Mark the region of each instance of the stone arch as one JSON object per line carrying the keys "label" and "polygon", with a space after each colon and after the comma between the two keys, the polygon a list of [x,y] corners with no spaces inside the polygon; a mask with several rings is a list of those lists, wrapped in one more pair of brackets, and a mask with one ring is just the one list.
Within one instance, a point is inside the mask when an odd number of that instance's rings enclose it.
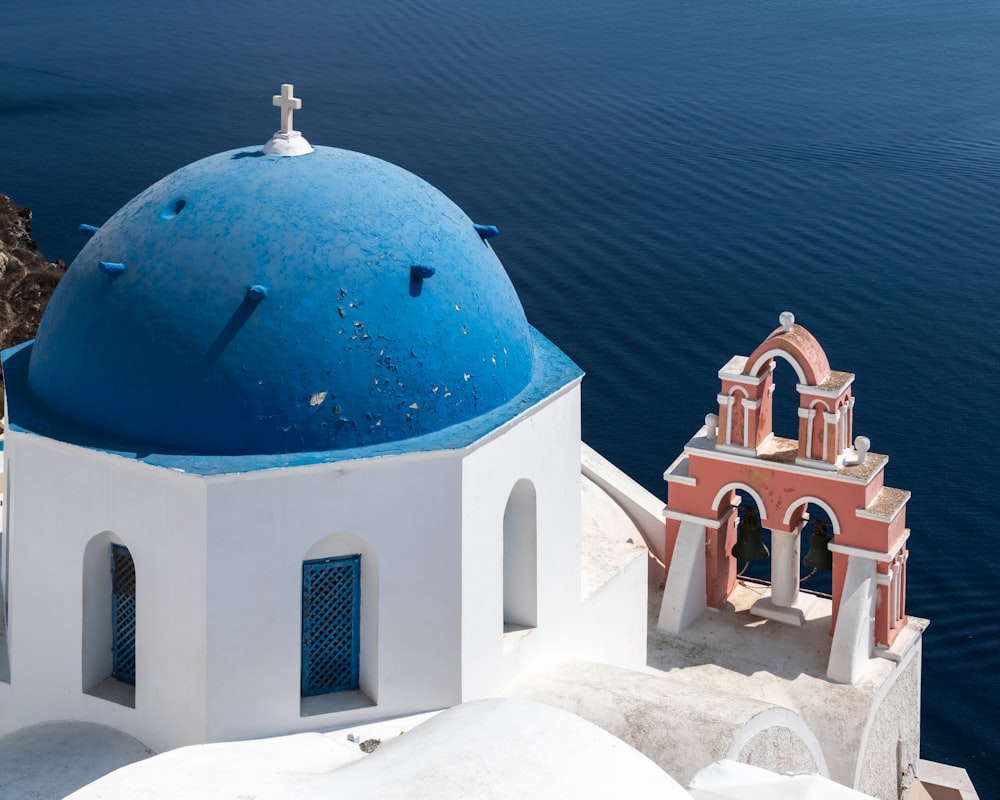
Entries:
{"label": "stone arch", "polygon": [[[747,721],[737,734],[730,746],[725,758],[759,766],[775,771],[816,772],[825,778],[830,776],[829,768],[818,738],[801,717],[787,708],[773,707],[760,712]],[[779,763],[769,760],[762,763],[757,753],[767,753],[778,750],[788,761]]]}
{"label": "stone arch", "polygon": [[801,326],[793,324],[786,328],[778,328],[768,336],[747,359],[743,374],[759,377],[773,358],[779,356],[790,362],[803,385],[818,386],[828,377],[831,371],[827,357],[822,347],[812,334]]}
{"label": "stone arch", "polygon": [[730,482],[721,487],[713,500],[711,507],[713,511],[718,511],[721,502],[724,496],[730,492],[737,489],[744,491],[752,497],[757,505],[760,519],[763,522],[767,520],[767,509],[761,494],[744,482]]}
{"label": "stone arch", "polygon": [[[302,554],[297,579],[290,584],[301,598],[302,592],[302,564],[310,560],[360,555],[360,604],[358,689],[373,702],[378,702],[379,646],[378,638],[379,620],[379,567],[377,554],[373,546],[363,538],[347,532],[337,532],[318,539]],[[325,700],[330,695],[310,698],[302,698],[301,713],[305,715],[333,710]],[[301,617],[297,624],[302,624]]]}
{"label": "stone arch", "polygon": [[[110,564],[112,545],[129,546],[116,532],[105,530],[92,536],[84,546],[82,559],[81,664],[81,687],[84,692],[127,705],[134,705],[134,692],[113,686],[117,681],[104,683],[113,676],[112,576]],[[136,562],[135,553],[129,548],[136,574],[136,595],[138,592],[140,567]],[[141,608],[136,602],[136,623],[137,639]],[[137,647],[136,656],[136,684],[139,679],[139,652]]]}
{"label": "stone arch", "polygon": [[806,372],[798,361],[782,348],[772,348],[760,354],[752,364],[748,360],[748,374],[758,377],[775,357],[780,357],[790,364],[801,384],[808,384],[809,382]]}
{"label": "stone arch", "polygon": [[832,528],[831,532],[835,535],[839,535],[842,530],[838,517],[832,505],[820,498],[812,495],[805,495],[792,501],[787,507],[782,522],[787,526],[790,522],[794,513],[803,506],[812,503],[823,509],[828,515],[830,519]]}
{"label": "stone arch", "polygon": [[503,619],[505,630],[511,626],[522,627],[534,627],[538,625],[537,614],[538,596],[537,575],[537,499],[534,485],[529,479],[521,479],[514,484],[505,507],[503,519]]}

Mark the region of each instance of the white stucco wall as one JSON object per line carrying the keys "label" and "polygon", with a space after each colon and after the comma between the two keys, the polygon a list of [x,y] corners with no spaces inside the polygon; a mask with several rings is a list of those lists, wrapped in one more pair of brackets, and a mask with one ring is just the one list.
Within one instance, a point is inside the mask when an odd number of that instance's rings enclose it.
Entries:
{"label": "white stucco wall", "polygon": [[[11,485],[9,611],[10,684],[0,683],[0,733],[50,719],[76,718],[113,726],[160,750],[184,744],[311,729],[449,706],[459,701],[460,538],[461,450],[205,478],[10,431],[6,443]],[[362,554],[361,692],[330,695],[300,702],[302,560],[357,551]],[[84,668],[84,554],[106,578],[111,540],[128,546],[138,574],[135,708],[84,693],[84,675],[111,671],[99,664],[109,640],[87,649],[89,667]],[[109,585],[86,597],[92,619],[110,617]]]}
{"label": "white stucco wall", "polygon": [[[205,486],[198,479],[107,454],[7,430],[6,437],[9,519],[8,640],[12,682],[0,686],[0,729],[4,732],[51,719],[81,719],[118,728],[155,748],[170,742],[198,740],[205,736],[204,619],[205,582],[204,551]],[[84,636],[99,635],[90,624],[84,632],[84,578],[86,545],[95,537],[120,541],[130,548],[136,570],[137,633],[136,638],[137,681],[134,708],[85,693]],[[108,550],[104,550],[104,569],[109,569]],[[91,608],[91,623],[98,614]]]}
{"label": "white stucco wall", "polygon": [[[461,560],[464,586],[461,625],[462,669],[462,701],[500,694],[508,678],[540,659],[557,657],[581,604],[580,519],[580,391],[578,383],[521,417],[499,435],[483,443],[463,459]],[[503,593],[497,589],[504,586],[504,514],[513,489],[521,481],[530,481],[535,493],[537,624],[529,629],[504,633]],[[515,563],[507,563],[507,570],[521,568]]]}
{"label": "white stucco wall", "polygon": [[[216,741],[295,730],[307,730],[449,706],[459,700],[459,545],[461,467],[458,453],[446,452],[274,470],[208,479],[209,575],[208,740]],[[304,559],[361,552],[361,693],[335,693],[300,702],[302,565]]]}
{"label": "white stucco wall", "polygon": [[[469,448],[210,476],[193,475],[28,434],[7,433],[11,684],[0,683],[0,733],[47,720],[73,718],[116,727],[157,750],[189,744],[339,727],[449,707],[466,700],[499,694],[524,668],[579,656],[638,666],[644,657],[645,551],[633,522],[599,489],[592,487],[590,536],[615,551],[596,586],[581,586],[580,388],[576,381]],[[361,554],[360,690],[301,698],[302,563],[305,559]],[[127,545],[135,564],[137,619],[134,706],[108,698],[123,685],[107,681],[99,697],[92,687],[110,674],[110,543]]]}
{"label": "white stucco wall", "polygon": [[906,655],[880,689],[873,703],[862,737],[862,748],[858,760],[854,786],[859,790],[883,800],[894,800],[899,794],[901,773],[915,771],[920,760],[920,712],[922,639]]}

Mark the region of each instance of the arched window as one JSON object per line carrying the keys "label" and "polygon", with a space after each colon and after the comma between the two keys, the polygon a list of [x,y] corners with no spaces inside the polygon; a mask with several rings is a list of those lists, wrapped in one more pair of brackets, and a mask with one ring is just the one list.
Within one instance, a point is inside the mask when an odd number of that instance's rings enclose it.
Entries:
{"label": "arched window", "polygon": [[81,641],[82,690],[86,693],[131,707],[135,705],[137,608],[136,602],[137,586],[135,565],[131,553],[121,540],[108,530],[92,537],[85,547],[83,555]]}
{"label": "arched window", "polygon": [[300,715],[308,716],[368,706],[378,702],[378,558],[370,543],[359,537],[345,533],[336,533],[317,541],[304,555],[301,574],[301,656],[299,682]]}
{"label": "arched window", "polygon": [[505,509],[503,523],[503,612],[505,631],[514,628],[535,627],[537,623],[537,548],[536,497],[535,488],[530,481],[523,479],[517,482],[512,490]]}

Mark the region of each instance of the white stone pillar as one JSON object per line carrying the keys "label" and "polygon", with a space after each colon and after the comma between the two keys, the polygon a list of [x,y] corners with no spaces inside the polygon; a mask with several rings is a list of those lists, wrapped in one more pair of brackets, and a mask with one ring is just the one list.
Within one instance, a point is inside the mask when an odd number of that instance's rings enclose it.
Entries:
{"label": "white stone pillar", "polygon": [[686,518],[681,521],[666,580],[657,627],[668,634],[679,634],[706,609],[706,534],[709,525],[719,525],[718,521],[700,521],[695,518]]}
{"label": "white stone pillar", "polygon": [[814,422],[816,414],[816,408],[800,408],[798,410],[798,418],[806,420],[805,440],[803,457],[807,459],[814,458],[813,447]]}
{"label": "white stone pillar", "polygon": [[852,552],[849,556],[827,670],[827,677],[834,681],[851,684],[859,680],[872,653],[874,642],[874,620],[876,592],[876,561],[871,557]]}
{"label": "white stone pillar", "polygon": [[725,412],[725,427],[723,443],[730,446],[732,442],[733,406],[736,398],[732,395],[728,395],[718,394],[717,399],[720,404],[720,418],[724,408]]}
{"label": "white stone pillar", "polygon": [[771,535],[772,550],[771,557],[771,600],[774,605],[780,607],[791,607],[796,601],[799,591],[800,568],[799,564],[800,554],[801,524],[791,532],[772,530]]}
{"label": "white stone pillar", "polygon": [[753,615],[793,625],[801,625],[816,601],[816,597],[808,593],[799,593],[800,569],[799,563],[801,531],[809,519],[804,515],[802,520],[791,533],[771,529],[771,588],[769,592],[754,603],[751,609]]}
{"label": "white stone pillar", "polygon": [[823,440],[823,461],[830,463],[835,463],[839,454],[839,423],[841,415],[839,410],[834,412],[823,412],[823,416],[825,424],[825,428]]}

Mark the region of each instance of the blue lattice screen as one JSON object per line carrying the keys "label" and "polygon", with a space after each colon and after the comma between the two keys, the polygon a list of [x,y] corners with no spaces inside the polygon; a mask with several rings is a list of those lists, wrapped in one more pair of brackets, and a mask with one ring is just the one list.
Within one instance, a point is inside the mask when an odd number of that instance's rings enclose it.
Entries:
{"label": "blue lattice screen", "polygon": [[112,591],[112,675],[125,683],[135,684],[136,577],[133,560],[127,548],[113,543],[111,551]]}
{"label": "blue lattice screen", "polygon": [[303,565],[302,644],[301,694],[307,696],[358,688],[360,613],[360,554],[305,561]]}

